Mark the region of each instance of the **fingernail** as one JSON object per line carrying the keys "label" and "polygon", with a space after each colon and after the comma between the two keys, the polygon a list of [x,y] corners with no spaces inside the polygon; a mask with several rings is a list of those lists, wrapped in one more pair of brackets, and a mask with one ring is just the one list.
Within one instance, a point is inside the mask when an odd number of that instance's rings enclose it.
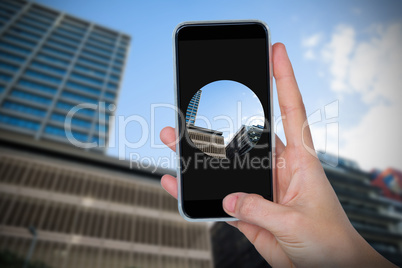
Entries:
{"label": "fingernail", "polygon": [[226,211],[233,213],[235,211],[235,207],[238,197],[237,195],[233,194],[226,196],[223,201],[223,206]]}

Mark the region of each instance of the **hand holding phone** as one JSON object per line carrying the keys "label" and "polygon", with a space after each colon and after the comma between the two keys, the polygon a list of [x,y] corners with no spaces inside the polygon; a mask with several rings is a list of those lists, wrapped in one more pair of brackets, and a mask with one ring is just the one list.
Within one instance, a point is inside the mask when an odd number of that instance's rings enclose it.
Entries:
{"label": "hand holding phone", "polygon": [[[318,159],[315,155],[310,154],[311,150],[306,150],[305,146],[314,149],[309,127],[304,125],[307,119],[303,102],[294,75],[292,67],[283,44],[275,44],[272,49],[273,67],[276,82],[286,138],[286,147],[277,137],[276,142],[276,158],[281,158],[285,165],[277,168],[278,187],[278,198],[276,204],[255,194],[237,193],[232,193],[223,200],[223,208],[229,214],[240,220],[228,223],[239,229],[255,246],[258,251],[268,262],[272,267],[326,267],[330,266],[341,267],[396,267],[375,251],[357,232],[350,223],[337,198],[328,180]],[[176,178],[166,174],[161,181],[162,186],[174,197],[178,197],[178,186]],[[171,148],[175,149],[176,136],[174,128],[167,127],[161,131],[161,140]]]}
{"label": "hand holding phone", "polygon": [[217,22],[192,22],[180,24],[174,32],[174,46],[177,118],[176,128],[179,139],[176,150],[178,161],[178,201],[180,214],[188,221],[219,221],[236,220],[222,209],[222,200],[229,193],[239,191],[258,194],[269,200],[274,200],[274,191],[272,165],[272,149],[274,145],[272,130],[272,72],[270,66],[270,36],[268,27],[260,21],[221,21]]}

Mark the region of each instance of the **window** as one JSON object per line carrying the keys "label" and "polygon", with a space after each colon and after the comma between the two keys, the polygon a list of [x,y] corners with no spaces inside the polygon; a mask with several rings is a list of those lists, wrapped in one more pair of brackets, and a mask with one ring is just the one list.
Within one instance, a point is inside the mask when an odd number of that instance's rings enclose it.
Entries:
{"label": "window", "polygon": [[0,60],[0,68],[11,72],[16,72],[19,68],[19,67],[5,62],[1,62]]}
{"label": "window", "polygon": [[7,42],[0,41],[0,47],[5,48],[12,51],[18,52],[23,54],[27,54],[31,51],[28,49],[19,47],[13,44],[11,44]]}
{"label": "window", "polygon": [[108,127],[106,125],[102,124],[99,124],[99,122],[96,126],[96,130],[104,133],[108,131]]}
{"label": "window", "polygon": [[82,102],[86,102],[96,104],[98,103],[96,99],[91,98],[87,97],[77,94],[65,91],[61,94],[64,97],[75,100],[75,101]]}
{"label": "window", "polygon": [[110,114],[106,113],[101,113],[99,116],[99,121],[103,123],[101,124],[107,124],[105,123],[109,122]]}
{"label": "window", "polygon": [[118,47],[118,51],[124,54],[126,51],[126,49],[122,47]]}
{"label": "window", "polygon": [[0,8],[1,8],[0,10],[4,13],[12,15],[13,14],[17,12],[19,8],[20,7],[12,6],[8,3],[6,4],[2,4],[4,3],[0,2]]}
{"label": "window", "polygon": [[[75,125],[82,127],[89,128],[91,127],[91,122],[85,120],[74,118],[72,118],[72,124]],[[62,122],[64,123],[66,119],[66,116],[61,114],[56,113],[51,115],[51,119],[57,121]]]}
{"label": "window", "polygon": [[115,39],[110,38],[96,32],[92,32],[91,35],[93,37],[100,39],[105,42],[108,43],[109,43],[113,44],[115,41]]}
{"label": "window", "polygon": [[45,85],[40,84],[40,83],[29,81],[25,79],[23,79],[18,82],[18,85],[28,88],[41,91],[47,93],[54,94],[56,91],[56,89],[52,87]]}
{"label": "window", "polygon": [[35,26],[28,23],[22,22],[23,21],[19,21],[15,24],[17,27],[21,27],[27,29],[32,33],[32,32],[38,34],[38,35],[42,35],[45,31],[44,29],[39,27],[35,27]]}
{"label": "window", "polygon": [[58,47],[60,47],[69,51],[74,52],[75,52],[76,48],[76,47],[69,45],[53,40],[48,40],[46,43],[46,44]]}
{"label": "window", "polygon": [[73,45],[77,46],[81,43],[79,41],[71,39],[72,38],[68,38],[63,35],[61,35],[57,33],[54,33],[50,36],[53,37],[54,37],[61,40],[65,42],[71,43]]}
{"label": "window", "polygon": [[114,72],[119,73],[121,72],[121,68],[114,66],[113,65],[112,69]]}
{"label": "window", "polygon": [[42,37],[38,34],[36,34],[30,31],[24,30],[25,29],[15,28],[15,27],[10,30],[10,31],[17,34],[30,38],[37,40],[38,40]]}
{"label": "window", "polygon": [[[61,109],[69,111],[77,105],[70,104],[63,102],[58,102],[56,105],[56,107]],[[90,109],[81,109],[77,111],[77,115],[78,114],[86,115],[91,117],[94,116],[95,112],[94,110]]]}
{"label": "window", "polygon": [[36,116],[44,117],[47,111],[39,109],[31,107],[13,102],[9,101],[5,101],[3,105],[4,108],[20,112],[25,113]]}
{"label": "window", "polygon": [[119,67],[121,67],[123,64],[124,63],[120,60],[116,59],[113,64]]}
{"label": "window", "polygon": [[80,32],[81,33],[85,33],[86,31],[86,29],[84,28],[82,28],[71,23],[69,23],[64,21],[60,24],[65,28],[70,29],[74,31]]}
{"label": "window", "polygon": [[95,58],[99,60],[105,61],[109,61],[109,57],[99,55],[92,52],[86,51],[88,50],[85,50],[80,53],[83,55],[89,56]]}
{"label": "window", "polygon": [[51,23],[43,22],[43,20],[38,19],[37,20],[38,16],[27,13],[23,18],[23,20],[45,28],[47,28],[51,25],[49,24]]}
{"label": "window", "polygon": [[128,37],[123,37],[123,39],[121,39],[121,43],[123,46],[127,46],[129,41],[130,40],[126,39]]}
{"label": "window", "polygon": [[48,71],[62,75],[66,74],[65,73],[65,70],[58,68],[53,67],[49,65],[37,62],[34,62],[30,65],[32,66],[41,69],[45,71]]}
{"label": "window", "polygon": [[[44,132],[50,134],[63,137],[66,137],[66,131],[63,129],[58,127],[50,126],[46,126]],[[83,142],[87,141],[88,137],[87,135],[79,132],[72,131],[72,134],[76,140],[83,141]]]}
{"label": "window", "polygon": [[47,105],[51,103],[51,100],[47,98],[32,94],[17,90],[13,90],[11,94],[11,96],[31,101],[39,102],[38,103]]}
{"label": "window", "polygon": [[63,50],[63,52],[59,50],[49,47],[46,46],[42,48],[42,51],[50,53],[53,53],[63,57],[71,58],[73,55],[72,53],[64,52]]}
{"label": "window", "polygon": [[98,39],[95,39],[91,37],[90,36],[88,40],[92,42],[102,46],[105,47],[106,47],[112,50],[114,49],[114,46],[107,43],[105,43]]}
{"label": "window", "polygon": [[91,65],[92,66],[99,68],[106,69],[109,67],[105,64],[99,63],[95,61],[93,61],[89,59],[80,57],[78,60],[78,62]]}
{"label": "window", "polygon": [[72,73],[71,76],[72,77],[79,80],[89,83],[99,86],[101,86],[103,85],[103,81],[98,79],[87,77],[87,76],[76,73]]}
{"label": "window", "polygon": [[12,41],[25,45],[29,47],[33,47],[37,44],[35,42],[26,40],[26,39],[21,38],[13,35],[7,34],[3,37],[6,40]]}
{"label": "window", "polygon": [[22,62],[25,60],[23,57],[18,56],[8,53],[6,53],[2,51],[0,51],[0,58],[6,59],[21,63]]}
{"label": "window", "polygon": [[5,15],[2,14],[0,9],[0,25],[2,26],[8,22],[9,20],[9,16]]}
{"label": "window", "polygon": [[5,86],[1,85],[0,86],[0,94],[4,92],[5,88]]}
{"label": "window", "polygon": [[74,42],[80,42],[81,40],[81,36],[78,37],[73,34],[69,31],[61,28],[58,28],[55,32],[55,33],[60,34],[66,37],[67,38],[72,38]]}
{"label": "window", "polygon": [[32,121],[18,118],[2,114],[0,114],[0,122],[6,124],[15,126],[25,128],[32,130],[38,130],[40,125],[39,123],[33,122]]}
{"label": "window", "polygon": [[49,27],[48,24],[43,23],[31,18],[32,17],[28,17],[26,16],[24,17],[19,21],[25,24],[31,25],[38,28],[43,29],[44,31]]}
{"label": "window", "polygon": [[58,30],[60,32],[67,34],[71,36],[74,36],[76,38],[81,39],[83,35],[75,32],[70,31],[63,27],[59,27]]}
{"label": "window", "polygon": [[110,79],[116,82],[120,81],[119,80],[119,76],[115,75],[112,75],[111,74]]}
{"label": "window", "polygon": [[100,48],[96,46],[89,44],[88,43],[85,47],[99,52],[104,54],[109,55],[113,53],[112,51]]}
{"label": "window", "polygon": [[106,101],[105,102],[105,106],[108,107],[113,104],[114,104],[114,103]]}
{"label": "window", "polygon": [[61,82],[61,79],[45,74],[35,71],[31,70],[27,70],[25,73],[25,75],[36,78],[37,79],[44,80],[53,83],[57,83],[57,84]]}
{"label": "window", "polygon": [[52,14],[48,12],[41,10],[38,9],[34,7],[35,8],[30,9],[29,13],[27,13],[34,16],[32,17],[40,17],[40,19],[45,21],[49,23],[49,24],[54,21],[55,17],[57,16],[56,14]]}
{"label": "window", "polygon": [[124,60],[124,55],[118,53],[117,55],[116,53],[116,57],[119,59]]}
{"label": "window", "polygon": [[106,77],[106,73],[104,72],[92,69],[89,68],[81,65],[77,65],[73,68],[76,70],[78,70],[92,75],[96,75],[102,77],[102,79],[105,75]]}
{"label": "window", "polygon": [[106,92],[105,93],[105,97],[111,99],[115,99],[116,95],[114,93]]}
{"label": "window", "polygon": [[100,141],[100,138],[97,136],[93,136],[92,138],[92,142],[96,142],[98,145]]}
{"label": "window", "polygon": [[112,83],[108,83],[107,86],[107,88],[114,90],[117,90],[117,86],[116,85]]}
{"label": "window", "polygon": [[53,63],[60,64],[66,66],[70,63],[66,60],[62,60],[45,54],[40,54],[36,57],[39,59],[48,61]]}
{"label": "window", "polygon": [[79,84],[74,82],[68,81],[66,85],[71,88],[76,89],[89,93],[98,95],[100,92],[99,90],[91,87]]}
{"label": "window", "polygon": [[11,81],[12,77],[12,76],[7,74],[1,73],[0,74],[0,81],[4,81],[7,82]]}

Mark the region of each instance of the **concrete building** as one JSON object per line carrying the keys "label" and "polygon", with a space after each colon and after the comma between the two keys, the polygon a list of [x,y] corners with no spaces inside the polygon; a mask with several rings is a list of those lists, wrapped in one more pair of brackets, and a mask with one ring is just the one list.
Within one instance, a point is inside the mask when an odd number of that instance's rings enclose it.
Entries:
{"label": "concrete building", "polygon": [[32,138],[14,132],[1,131],[0,138],[0,251],[8,250],[25,258],[27,254],[32,238],[27,228],[34,225],[38,234],[38,240],[33,256],[33,261],[41,261],[51,267],[72,268],[102,267],[106,268],[149,267],[183,267],[212,268],[211,248],[208,226],[204,223],[188,223],[178,213],[176,200],[165,192],[160,186],[160,175],[168,173],[175,175],[169,170],[158,169],[153,173],[154,167],[138,169],[135,162],[130,168],[130,163],[103,155],[43,140],[32,142]]}
{"label": "concrete building", "polygon": [[125,34],[48,8],[30,1],[21,1],[1,0],[0,6],[0,128],[24,133],[33,137],[38,140],[42,139],[53,140],[70,143],[64,130],[64,124],[68,111],[76,105],[84,103],[86,108],[78,110],[74,115],[71,122],[71,134],[78,142],[96,142],[92,149],[98,151],[104,151],[108,142],[109,118],[113,114],[119,90],[131,38]]}
{"label": "concrete building", "polygon": [[198,90],[195,95],[191,99],[186,112],[186,124],[194,126],[195,120],[196,122],[196,117],[200,100],[202,92],[202,90]]}
{"label": "concrete building", "polygon": [[[402,266],[402,203],[384,197],[380,189],[371,185],[370,180],[371,174],[360,170],[356,162],[340,158],[336,168],[327,164],[329,159],[322,162],[324,170],[352,224],[356,229],[370,244],[373,247],[385,257],[398,266]],[[232,267],[235,262],[237,267],[257,267],[261,268],[270,267],[258,254],[252,244],[242,235],[234,234],[234,228],[221,223],[216,223],[211,229],[211,233],[214,257],[214,263],[216,267]],[[252,265],[246,266],[251,263]]]}
{"label": "concrete building", "polygon": [[226,158],[226,155],[224,143],[224,137],[222,136],[222,132],[203,128],[195,126],[187,125],[187,131],[189,136],[194,145],[203,152],[208,155],[217,158]]}
{"label": "concrete building", "polygon": [[235,134],[230,142],[226,146],[225,151],[226,149],[226,157],[230,159],[234,158],[236,154],[241,155],[245,154],[249,151],[256,145],[260,138],[263,131],[263,126],[257,125],[247,126],[243,125]]}
{"label": "concrete building", "polygon": [[[37,243],[32,257],[32,261],[41,261],[52,268],[85,267],[190,267],[201,268],[212,267],[212,259],[208,228],[205,223],[187,223],[178,213],[176,200],[167,194],[160,186],[160,176],[171,171],[150,166],[146,168],[102,154],[105,150],[108,138],[109,118],[113,113],[113,105],[116,101],[129,47],[130,37],[121,33],[32,2],[1,0],[0,7],[0,252],[9,251],[23,258],[27,256],[33,237],[27,228],[34,227],[37,233]],[[72,119],[71,128],[74,138],[82,142],[98,142],[97,147],[90,149],[76,148],[66,137],[65,120],[68,112],[75,106],[85,104],[89,107],[79,110]]]}

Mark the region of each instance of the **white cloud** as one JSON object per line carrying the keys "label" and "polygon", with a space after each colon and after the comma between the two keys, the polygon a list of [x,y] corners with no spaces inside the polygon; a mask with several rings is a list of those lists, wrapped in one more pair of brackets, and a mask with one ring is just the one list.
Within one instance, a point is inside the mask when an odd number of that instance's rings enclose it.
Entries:
{"label": "white cloud", "polygon": [[323,37],[321,33],[317,33],[310,36],[306,37],[302,39],[302,45],[305,49],[306,47],[306,52],[304,54],[304,58],[308,59],[309,60],[316,59],[316,52],[315,54],[314,48],[321,42],[322,38]]}
{"label": "white cloud", "polygon": [[346,81],[350,66],[350,57],[353,49],[355,45],[355,32],[353,28],[349,26],[343,25],[339,25],[335,30],[331,38],[331,40],[324,48],[321,52],[323,59],[330,64],[330,72],[332,76],[332,80],[330,85],[332,90],[339,91],[344,91],[348,89],[347,81]]}
{"label": "white cloud", "polygon": [[358,93],[365,104],[369,106],[369,110],[356,125],[348,129],[343,129],[341,124],[340,135],[343,145],[340,149],[340,155],[357,160],[364,169],[370,169],[375,167],[384,168],[391,166],[402,169],[402,145],[400,141],[402,126],[399,117],[402,113],[402,24],[393,24],[388,26],[378,25],[372,25],[365,33],[370,37],[364,40],[357,40],[355,28],[343,25],[337,27],[332,35],[329,43],[325,45],[321,52],[324,61],[328,63],[331,79],[330,83],[331,89],[339,93],[341,98],[346,97],[350,93]]}
{"label": "white cloud", "polygon": [[321,33],[317,33],[307,37],[303,38],[302,42],[302,46],[309,48],[311,48],[315,47],[319,44],[322,39],[322,35]]}
{"label": "white cloud", "polygon": [[341,125],[340,138],[346,142],[345,146],[342,146],[339,151],[341,156],[347,156],[348,158],[357,160],[361,167],[366,170],[370,170],[373,168],[379,168],[384,169],[391,166],[402,170],[402,155],[401,140],[402,132],[401,121],[398,116],[401,115],[401,108],[395,105],[391,106],[377,105],[368,112],[358,125],[349,129],[343,130]]}
{"label": "white cloud", "polygon": [[310,49],[306,50],[306,51],[303,56],[307,59],[310,60],[316,59],[316,56],[313,49]]}
{"label": "white cloud", "polygon": [[[402,104],[402,92],[401,88],[402,82],[402,52],[401,48],[402,40],[402,24],[393,24],[383,30],[380,34],[376,33],[369,41],[359,43],[356,47],[354,55],[350,63],[350,70],[348,80],[353,90],[362,94],[363,100],[367,103],[373,103],[377,98],[382,98],[389,102]],[[383,27],[372,27],[374,30]]]}

